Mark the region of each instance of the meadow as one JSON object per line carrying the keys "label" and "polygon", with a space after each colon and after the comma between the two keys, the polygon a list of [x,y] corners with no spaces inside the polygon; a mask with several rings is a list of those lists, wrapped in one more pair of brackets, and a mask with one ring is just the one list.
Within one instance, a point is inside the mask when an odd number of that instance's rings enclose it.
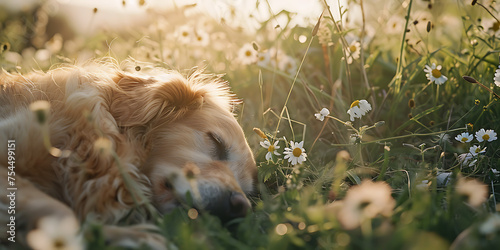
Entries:
{"label": "meadow", "polygon": [[[153,16],[151,24],[116,31],[106,30],[87,36],[67,36],[50,28],[50,4],[43,4],[34,10],[16,13],[0,10],[0,66],[7,71],[29,72],[34,69],[45,71],[60,64],[73,64],[92,58],[110,57],[120,62],[124,69],[144,74],[156,67],[179,70],[186,75],[197,67],[204,67],[207,73],[221,74],[243,103],[234,111],[253,150],[258,164],[258,192],[251,197],[253,212],[224,226],[216,217],[181,207],[170,214],[158,216],[154,222],[173,248],[186,249],[493,249],[500,244],[500,208],[496,196],[500,180],[500,154],[497,134],[500,130],[500,63],[500,6],[493,0],[462,1],[406,0],[378,1],[348,0],[339,8],[336,1],[320,1],[325,10],[298,22],[297,13],[273,10],[267,1],[255,1],[254,10],[244,12],[230,2],[222,1],[229,10],[219,19],[196,11],[197,6],[178,3],[173,9],[159,12],[151,8],[148,13]],[[88,249],[107,249],[98,224],[84,236]],[[99,9],[88,9],[90,15],[100,15]],[[264,9],[269,17],[263,20],[258,14]],[[141,8],[148,8],[147,1],[138,1]]]}

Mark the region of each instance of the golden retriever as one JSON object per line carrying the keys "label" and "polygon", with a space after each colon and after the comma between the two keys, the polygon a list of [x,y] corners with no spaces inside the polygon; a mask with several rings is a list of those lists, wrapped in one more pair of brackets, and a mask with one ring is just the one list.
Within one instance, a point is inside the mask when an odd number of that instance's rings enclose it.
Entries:
{"label": "golden retriever", "polygon": [[[217,215],[224,221],[244,216],[251,207],[246,195],[252,191],[256,177],[256,164],[243,132],[232,112],[232,108],[238,102],[230,92],[226,83],[218,76],[209,75],[196,71],[186,78],[176,72],[156,70],[147,76],[136,72],[127,72],[120,70],[116,63],[103,61],[88,63],[82,67],[66,66],[51,70],[47,73],[35,72],[25,75],[0,73],[0,207],[8,208],[14,195],[14,215],[2,210],[0,217],[3,242],[13,241],[10,234],[5,235],[14,216],[17,231],[34,229],[41,218],[49,216],[61,218],[76,217],[81,221],[88,218],[110,225],[131,214],[142,214],[141,205],[151,203],[161,214],[192,200],[194,207]],[[109,238],[118,237],[115,228],[109,227]],[[45,115],[43,107],[36,111],[39,104],[45,105],[50,104],[50,108]],[[14,240],[22,240],[23,236],[17,235]]]}

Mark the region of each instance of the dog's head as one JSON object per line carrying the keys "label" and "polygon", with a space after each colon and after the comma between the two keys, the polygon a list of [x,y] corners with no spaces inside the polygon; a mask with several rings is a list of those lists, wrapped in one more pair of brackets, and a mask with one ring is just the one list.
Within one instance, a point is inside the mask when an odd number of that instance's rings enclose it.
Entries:
{"label": "dog's head", "polygon": [[153,193],[153,202],[161,212],[166,212],[179,205],[192,202],[195,207],[218,215],[223,221],[238,217],[244,216],[251,207],[246,195],[253,191],[256,174],[256,164],[243,132],[231,111],[235,99],[229,91],[226,84],[217,77],[196,73],[186,79],[178,74],[173,73],[149,79],[122,74],[115,79],[120,89],[113,98],[110,109],[120,127],[143,127],[149,150],[144,166],[144,171],[151,180]]}

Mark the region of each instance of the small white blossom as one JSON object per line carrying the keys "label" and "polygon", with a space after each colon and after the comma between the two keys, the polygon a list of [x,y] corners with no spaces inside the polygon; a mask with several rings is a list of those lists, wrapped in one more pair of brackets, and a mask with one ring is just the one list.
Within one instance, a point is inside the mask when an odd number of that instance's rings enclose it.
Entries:
{"label": "small white blossom", "polygon": [[462,143],[466,143],[472,141],[473,137],[473,135],[472,135],[467,132],[464,132],[460,134],[455,137],[456,140]]}
{"label": "small white blossom", "polygon": [[273,145],[272,146],[268,140],[265,140],[260,142],[260,145],[265,148],[268,149],[268,152],[265,157],[268,161],[272,159],[272,155],[273,153],[278,156],[281,154],[276,151],[276,150],[280,148],[280,146],[277,146],[277,145],[279,141],[275,141]]}
{"label": "small white blossom", "polygon": [[386,26],[384,30],[384,33],[388,34],[392,34],[392,35],[396,34],[400,34],[401,30],[404,30],[404,27],[405,19],[399,15],[391,15],[389,19],[385,21],[386,25]]}
{"label": "small white blossom", "polygon": [[354,118],[360,118],[372,109],[370,104],[365,100],[356,100],[351,104],[350,108],[347,112],[350,116],[350,120],[354,122]]}
{"label": "small white blossom", "polygon": [[245,65],[251,64],[256,62],[258,58],[257,57],[257,51],[253,48],[252,44],[248,43],[244,45],[243,45],[239,51],[238,53],[238,57],[241,63]]}
{"label": "small white blossom", "polygon": [[284,159],[288,159],[289,163],[290,161],[292,165],[300,164],[306,160],[307,154],[306,155],[305,150],[303,147],[304,142],[302,141],[298,143],[294,143],[293,141],[290,141],[291,148],[285,148],[285,150],[284,155],[285,153]]}
{"label": "small white blossom", "polygon": [[430,81],[436,83],[434,84],[440,85],[447,81],[448,78],[441,73],[442,66],[440,65],[436,66],[435,62],[434,64],[433,62],[432,66],[425,65],[424,73],[425,72],[427,73],[426,76]]}
{"label": "small white blossom", "polygon": [[322,121],[324,121],[325,116],[327,116],[331,113],[330,112],[327,108],[323,108],[320,112],[315,114],[316,119]]}
{"label": "small white blossom", "polygon": [[36,250],[51,250],[58,249],[77,250],[84,249],[81,237],[79,234],[79,226],[77,220],[73,218],[65,218],[63,219],[55,217],[43,217],[38,224],[38,228],[29,232],[26,238],[29,245]]}
{"label": "small white blossom", "polygon": [[210,44],[210,37],[208,33],[204,31],[200,30],[198,30],[194,35],[194,40],[196,45],[198,45],[202,47],[205,47]]}
{"label": "small white blossom", "polygon": [[495,73],[494,78],[494,82],[496,86],[500,87],[500,66],[499,66]]}
{"label": "small white blossom", "polygon": [[182,43],[183,44],[188,44],[192,42],[194,38],[194,32],[192,28],[191,27],[187,25],[182,25],[184,26],[181,26],[177,29],[176,34],[178,41]]}
{"label": "small white blossom", "polygon": [[490,142],[495,140],[498,138],[496,137],[497,133],[493,130],[489,129],[490,130],[484,130],[483,128],[476,132],[476,139],[480,142],[486,141]]}
{"label": "small white blossom", "polygon": [[486,147],[482,149],[481,148],[480,146],[475,145],[471,147],[470,147],[469,151],[473,156],[477,156],[478,154],[485,153],[486,151]]}
{"label": "small white blossom", "polygon": [[269,50],[265,52],[259,52],[257,58],[257,65],[261,67],[267,67],[271,66],[271,55]]}
{"label": "small white blossom", "polygon": [[477,161],[471,153],[464,153],[457,156],[458,160],[458,161],[462,166],[466,166],[471,167],[475,165]]}
{"label": "small white blossom", "polygon": [[343,205],[340,209],[338,219],[344,228],[348,230],[354,229],[361,225],[366,220],[370,220],[380,215],[385,217],[389,217],[393,214],[393,210],[396,204],[394,199],[391,194],[393,189],[385,182],[373,182],[369,180],[365,180],[359,185],[351,187],[347,192],[344,200]]}
{"label": "small white blossom", "polygon": [[292,75],[296,74],[297,68],[297,64],[293,58],[289,56],[285,56],[281,58],[280,59],[278,65],[279,69],[284,72],[290,75]]}
{"label": "small white blossom", "polygon": [[356,41],[353,41],[346,50],[347,62],[348,64],[352,64],[353,60],[359,59],[360,57],[360,52],[361,46],[360,42]]}

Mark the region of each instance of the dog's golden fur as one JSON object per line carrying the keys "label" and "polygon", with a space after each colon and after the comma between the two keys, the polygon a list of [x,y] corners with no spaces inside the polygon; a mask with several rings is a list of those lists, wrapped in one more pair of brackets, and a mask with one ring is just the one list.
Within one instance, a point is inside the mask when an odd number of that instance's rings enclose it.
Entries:
{"label": "dog's golden fur", "polygon": [[[129,213],[137,204],[151,201],[160,212],[165,212],[183,202],[187,191],[195,198],[194,205],[200,208],[217,207],[221,196],[227,192],[239,194],[248,202],[245,195],[252,191],[256,172],[256,165],[242,130],[231,112],[235,99],[224,82],[218,77],[196,72],[186,78],[175,72],[158,71],[148,76],[121,71],[113,62],[93,62],[81,67],[71,66],[60,67],[46,73],[38,72],[25,75],[0,73],[0,153],[1,203],[8,204],[5,193],[7,176],[7,140],[15,140],[16,152],[17,217],[26,228],[34,228],[37,220],[45,216],[75,216],[79,219],[91,218],[109,224],[115,223]],[[71,152],[67,157],[53,157],[44,145],[42,129],[29,105],[37,100],[47,100],[51,106],[47,123],[52,147]],[[100,138],[110,142],[117,157],[110,153],[103,153],[95,143]],[[127,174],[134,182],[135,190],[130,190],[123,178]],[[3,213],[0,218],[3,227],[6,219]],[[139,190],[143,195],[134,195]],[[188,177],[194,173],[194,180]]]}

